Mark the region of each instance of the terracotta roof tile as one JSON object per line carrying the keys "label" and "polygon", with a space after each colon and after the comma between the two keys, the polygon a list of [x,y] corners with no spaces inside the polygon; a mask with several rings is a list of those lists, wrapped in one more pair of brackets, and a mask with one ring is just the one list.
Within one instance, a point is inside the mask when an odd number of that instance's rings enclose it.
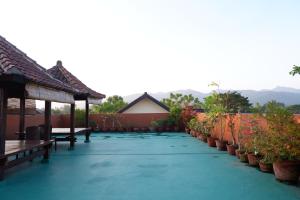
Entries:
{"label": "terracotta roof tile", "polygon": [[52,76],[61,81],[67,84],[76,89],[81,93],[85,94],[91,97],[100,99],[105,98],[105,95],[97,92],[93,90],[88,87],[83,83],[76,77],[72,74],[65,68],[63,66],[61,61],[57,61],[57,65],[47,70]]}
{"label": "terracotta roof tile", "polygon": [[48,73],[47,73],[46,69],[42,67],[20,50],[0,35],[0,74],[15,74],[23,76],[26,79],[24,80],[48,87],[73,93],[75,93],[74,89],[68,85],[63,83],[60,81],[54,78]]}

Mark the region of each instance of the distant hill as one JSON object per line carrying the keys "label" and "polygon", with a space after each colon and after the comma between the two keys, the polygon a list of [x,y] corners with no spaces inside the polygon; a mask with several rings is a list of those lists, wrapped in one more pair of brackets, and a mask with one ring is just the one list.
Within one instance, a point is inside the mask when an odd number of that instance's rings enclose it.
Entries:
{"label": "distant hill", "polygon": [[[271,90],[258,90],[260,91],[252,90],[235,90],[239,92],[244,96],[248,97],[250,102],[254,104],[257,103],[263,104],[269,101],[274,100],[283,103],[288,106],[289,105],[300,104],[300,89],[291,88],[287,87],[279,87],[279,86]],[[167,92],[150,93],[152,96],[159,100],[169,97],[169,94],[172,92],[174,93],[191,94],[196,97],[198,97],[202,102],[204,97],[208,96],[211,93],[205,93],[198,91],[188,89],[186,90],[180,90]],[[126,96],[123,97],[126,102],[130,102],[132,101],[141,95],[142,94],[134,94]]]}

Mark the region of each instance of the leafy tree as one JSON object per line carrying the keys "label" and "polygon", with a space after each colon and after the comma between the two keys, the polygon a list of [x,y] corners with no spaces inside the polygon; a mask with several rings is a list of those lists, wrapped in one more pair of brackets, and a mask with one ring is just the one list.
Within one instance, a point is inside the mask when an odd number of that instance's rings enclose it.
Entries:
{"label": "leafy tree", "polygon": [[292,71],[290,71],[290,75],[295,76],[296,74],[300,75],[300,66],[298,66],[294,65]]}
{"label": "leafy tree", "polygon": [[162,103],[168,106],[170,110],[169,119],[168,117],[168,122],[167,122],[169,126],[175,125],[175,126],[179,127],[180,125],[181,117],[182,110],[189,106],[191,106],[194,108],[201,108],[202,103],[200,101],[196,96],[195,98],[192,94],[186,95],[184,95],[179,93],[173,94],[175,93],[171,93],[169,98],[164,98],[162,101]]}
{"label": "leafy tree", "polygon": [[222,110],[225,112],[229,113],[248,112],[250,111],[251,104],[249,102],[248,97],[243,96],[239,93],[235,91],[227,91],[229,92],[219,93],[213,92],[210,96],[206,97],[204,101],[204,107],[207,111],[218,110]]}
{"label": "leafy tree", "polygon": [[94,105],[92,108],[92,113],[114,113],[116,112],[127,105],[127,104],[123,99],[121,96],[113,95],[115,96],[108,97],[107,100],[100,105]]}
{"label": "leafy tree", "polygon": [[221,105],[222,104],[226,111],[226,112],[230,113],[247,112],[250,110],[251,105],[249,102],[248,97],[245,97],[243,96],[239,93],[235,91],[232,92],[230,91],[227,92],[218,94],[220,95],[219,100]]}
{"label": "leafy tree", "polygon": [[294,114],[300,114],[300,104],[295,104],[297,105],[292,105],[287,107],[287,111],[288,110]]}
{"label": "leafy tree", "polygon": [[170,108],[175,107],[184,108],[188,106],[192,106],[196,108],[201,108],[202,106],[201,102],[200,102],[199,98],[195,97],[191,94],[187,95],[184,95],[179,93],[173,94],[175,93],[171,93],[169,98],[165,98],[161,101]]}
{"label": "leafy tree", "polygon": [[52,114],[55,114],[53,115],[58,114],[56,115],[63,114],[69,114],[70,112],[70,105],[64,105],[64,106],[59,108],[55,108],[51,110]]}
{"label": "leafy tree", "polygon": [[75,125],[78,127],[83,127],[85,122],[85,110],[83,109],[75,109]]}

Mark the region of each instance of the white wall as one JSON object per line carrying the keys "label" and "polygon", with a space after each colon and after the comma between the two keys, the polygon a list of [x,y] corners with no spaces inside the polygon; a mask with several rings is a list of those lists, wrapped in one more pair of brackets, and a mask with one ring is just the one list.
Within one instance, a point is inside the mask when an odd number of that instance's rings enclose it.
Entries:
{"label": "white wall", "polygon": [[123,112],[124,113],[168,113],[168,111],[167,111],[160,106],[155,103],[147,98],[140,101],[128,109]]}

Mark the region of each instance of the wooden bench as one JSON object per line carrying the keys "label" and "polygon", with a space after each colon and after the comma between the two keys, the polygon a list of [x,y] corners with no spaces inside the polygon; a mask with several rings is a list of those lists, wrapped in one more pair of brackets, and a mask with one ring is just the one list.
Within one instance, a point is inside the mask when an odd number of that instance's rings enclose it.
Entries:
{"label": "wooden bench", "polygon": [[[76,142],[77,138],[71,136],[70,128],[52,128],[52,136],[55,141],[55,150],[56,148],[56,142],[62,142],[71,141]],[[85,138],[85,142],[89,142],[90,141],[89,139],[91,132],[91,128],[75,128],[74,133],[76,135],[84,134],[86,139]]]}
{"label": "wooden bench", "polygon": [[50,159],[49,158],[49,151],[53,142],[53,140],[46,141],[40,140],[7,140],[5,144],[5,153],[4,155],[0,155],[0,180],[4,180],[4,172],[8,169],[27,161],[32,161],[34,158],[42,156],[46,160]]}

